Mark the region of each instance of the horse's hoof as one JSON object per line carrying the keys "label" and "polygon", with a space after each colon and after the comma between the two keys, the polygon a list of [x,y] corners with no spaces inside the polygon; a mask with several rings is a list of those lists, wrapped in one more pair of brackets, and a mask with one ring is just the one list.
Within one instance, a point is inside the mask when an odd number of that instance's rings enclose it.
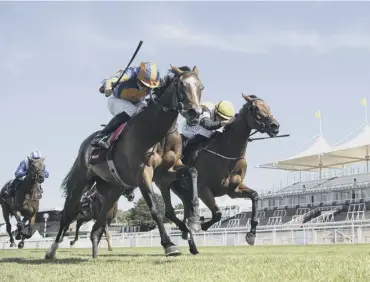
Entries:
{"label": "horse's hoof", "polygon": [[203,223],[199,220],[195,218],[190,218],[187,220],[187,224],[190,229],[195,232],[199,232],[201,229],[201,223]]}
{"label": "horse's hoof", "polygon": [[11,242],[10,247],[10,248],[15,247],[15,243],[13,242]]}
{"label": "horse's hoof", "polygon": [[255,242],[256,235],[249,232],[248,232],[245,237],[246,242],[250,245],[253,246],[254,246]]}
{"label": "horse's hoof", "polygon": [[73,241],[71,241],[70,244],[70,246],[73,246],[75,242]]}
{"label": "horse's hoof", "polygon": [[45,255],[45,259],[48,260],[50,260],[55,259],[55,255],[51,255],[47,252]]}
{"label": "horse's hoof", "polygon": [[165,256],[177,256],[181,255],[181,253],[179,249],[175,246],[172,246],[168,247],[165,251]]}
{"label": "horse's hoof", "polygon": [[24,242],[20,242],[18,245],[19,250],[20,249],[23,249],[24,245]]}
{"label": "horse's hoof", "polygon": [[206,223],[202,223],[201,226],[201,230],[205,232],[207,231],[209,227],[204,224]]}
{"label": "horse's hoof", "polygon": [[189,250],[192,255],[196,255],[200,254],[197,249],[192,249],[190,248]]}
{"label": "horse's hoof", "polygon": [[108,252],[109,250],[110,252],[114,250],[112,248],[108,248]]}

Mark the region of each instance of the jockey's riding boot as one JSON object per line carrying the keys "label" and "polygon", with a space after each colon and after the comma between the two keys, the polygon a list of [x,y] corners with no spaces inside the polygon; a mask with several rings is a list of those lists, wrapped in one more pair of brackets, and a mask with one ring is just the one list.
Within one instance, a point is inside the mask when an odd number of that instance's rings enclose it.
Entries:
{"label": "jockey's riding boot", "polygon": [[190,162],[192,162],[193,153],[199,148],[200,144],[201,144],[206,140],[208,140],[208,138],[202,135],[198,134],[192,138],[186,141],[188,142],[183,150],[183,156],[182,160],[183,164],[188,165],[190,165]]}
{"label": "jockey's riding boot", "polygon": [[123,112],[122,112],[117,115],[113,117],[110,121],[94,138],[90,144],[94,147],[98,147],[98,146],[102,147],[106,149],[109,149],[109,145],[107,143],[107,137],[112,133],[122,124],[130,119],[130,117],[127,113]]}
{"label": "jockey's riding boot", "polygon": [[127,199],[130,203],[131,202],[134,200],[135,196],[135,195],[134,191],[130,192],[126,193],[128,194],[124,194],[124,195]]}

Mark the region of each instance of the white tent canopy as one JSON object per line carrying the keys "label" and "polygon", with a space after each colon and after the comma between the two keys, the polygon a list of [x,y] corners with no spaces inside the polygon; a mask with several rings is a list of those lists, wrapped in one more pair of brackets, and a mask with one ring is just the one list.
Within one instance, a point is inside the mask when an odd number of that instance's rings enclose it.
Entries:
{"label": "white tent canopy", "polygon": [[370,126],[367,124],[363,126],[359,134],[349,141],[335,147],[327,153],[327,156],[331,158],[331,163],[337,165],[342,165],[357,162],[365,161],[368,163],[369,159],[370,133]]}
{"label": "white tent canopy", "polygon": [[326,168],[341,168],[341,166],[335,165],[330,161],[331,157],[325,154],[333,149],[331,147],[322,135],[317,135],[313,144],[309,148],[302,152],[292,157],[286,159],[265,164],[257,166],[259,168],[277,169],[281,170],[296,171],[309,171]]}
{"label": "white tent canopy", "polygon": [[31,239],[39,239],[43,238],[43,235],[42,237],[38,231],[37,229],[32,236]]}
{"label": "white tent canopy", "polygon": [[313,144],[309,148],[293,157],[279,161],[257,166],[259,168],[277,169],[291,171],[311,171],[319,169],[320,171],[325,168],[342,168],[347,164],[365,161],[367,162],[367,172],[369,172],[370,136],[370,126],[366,124],[360,128],[361,130],[353,139],[334,147],[329,146],[326,140],[320,135],[318,136]]}

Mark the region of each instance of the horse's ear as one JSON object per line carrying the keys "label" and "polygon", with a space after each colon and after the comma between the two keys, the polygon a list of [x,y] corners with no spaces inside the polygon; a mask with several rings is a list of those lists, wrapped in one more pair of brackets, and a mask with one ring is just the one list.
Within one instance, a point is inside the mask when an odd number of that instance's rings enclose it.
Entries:
{"label": "horse's ear", "polygon": [[47,157],[45,157],[40,158],[42,159],[43,162],[46,158]]}
{"label": "horse's ear", "polygon": [[246,95],[242,93],[242,97],[248,102],[249,102],[253,99],[248,95]]}
{"label": "horse's ear", "polygon": [[196,65],[195,67],[194,65],[193,71],[198,77],[199,70]]}
{"label": "horse's ear", "polygon": [[179,67],[173,66],[171,64],[171,69],[178,75],[180,75],[184,72],[178,68]]}

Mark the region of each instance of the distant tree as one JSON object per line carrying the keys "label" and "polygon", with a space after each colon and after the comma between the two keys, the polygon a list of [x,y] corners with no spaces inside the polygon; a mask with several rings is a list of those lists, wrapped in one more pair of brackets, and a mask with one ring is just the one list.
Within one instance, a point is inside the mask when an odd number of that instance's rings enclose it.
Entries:
{"label": "distant tree", "polygon": [[[142,196],[138,201],[134,203],[134,207],[129,210],[129,216],[128,216],[130,221],[149,222],[153,222],[152,217],[148,207],[144,198]],[[161,195],[154,193],[154,197],[156,202],[158,211],[164,218],[164,222],[168,222],[168,219],[164,217],[165,209],[164,201],[163,200]]]}
{"label": "distant tree", "polygon": [[116,218],[118,222],[123,223],[127,223],[129,220],[129,212],[127,211],[119,210],[118,209]]}

